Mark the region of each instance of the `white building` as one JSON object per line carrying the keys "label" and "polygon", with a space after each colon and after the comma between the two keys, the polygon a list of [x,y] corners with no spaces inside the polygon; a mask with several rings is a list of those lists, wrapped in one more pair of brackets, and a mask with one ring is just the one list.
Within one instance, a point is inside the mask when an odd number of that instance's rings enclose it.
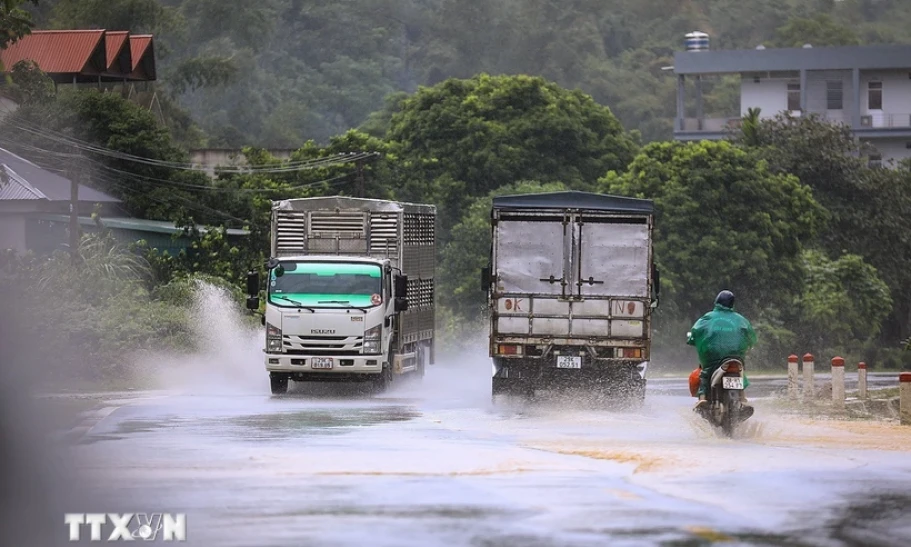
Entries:
{"label": "white building", "polygon": [[[706,49],[693,48],[675,54],[674,71],[677,76],[677,116],[674,133],[677,140],[721,139],[727,127],[736,127],[750,108],[761,108],[760,117],[765,118],[787,111],[796,116],[813,113],[831,121],[846,123],[858,139],[874,146],[880,155],[870,155],[871,164],[911,158],[911,46],[802,47],[797,48],[707,51],[707,41],[703,39]],[[703,112],[702,90],[705,81],[723,75],[740,75],[740,112],[726,117],[706,117]],[[694,112],[687,112],[688,92],[693,93]],[[687,86],[687,79],[693,80],[693,85]]]}

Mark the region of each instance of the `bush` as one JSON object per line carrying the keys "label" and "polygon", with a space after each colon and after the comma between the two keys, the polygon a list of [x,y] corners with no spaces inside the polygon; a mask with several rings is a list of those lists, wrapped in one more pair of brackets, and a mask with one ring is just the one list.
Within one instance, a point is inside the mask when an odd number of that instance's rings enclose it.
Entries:
{"label": "bush", "polygon": [[236,303],[244,300],[239,288],[218,277],[196,274],[182,275],[163,285],[147,290],[149,270],[142,259],[118,245],[107,235],[103,233],[84,236],[75,265],[68,254],[60,253],[44,258],[5,252],[0,259],[0,273],[6,289],[14,287],[15,301],[8,301],[18,318],[35,336],[25,343],[28,349],[23,365],[48,370],[47,378],[56,382],[59,378],[108,381],[128,378],[133,359],[139,352],[168,350],[189,351],[194,349],[192,312],[196,302],[196,291],[207,284],[226,289]]}

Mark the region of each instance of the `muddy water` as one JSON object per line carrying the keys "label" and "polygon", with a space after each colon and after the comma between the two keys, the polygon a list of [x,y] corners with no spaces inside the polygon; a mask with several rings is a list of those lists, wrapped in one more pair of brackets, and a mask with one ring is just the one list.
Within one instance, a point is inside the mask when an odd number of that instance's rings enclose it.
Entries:
{"label": "muddy water", "polygon": [[430,369],[423,383],[398,385],[387,395],[367,399],[343,386],[296,386],[288,397],[270,397],[258,351],[260,334],[208,300],[221,317],[222,335],[210,334],[197,356],[158,356],[148,361],[162,391],[110,404],[110,410],[67,452],[69,461],[92,486],[93,505],[73,511],[186,512],[191,545],[507,546],[704,545],[722,541],[734,545],[908,545],[911,535],[901,516],[911,502],[911,445],[907,429],[893,424],[803,420],[777,415],[760,400],[754,417],[735,439],[723,439],[691,413],[692,399],[650,392],[645,408],[635,412],[612,409],[581,394],[543,395],[534,405],[514,401],[492,406],[489,394],[490,367],[483,355],[467,353],[451,356]]}

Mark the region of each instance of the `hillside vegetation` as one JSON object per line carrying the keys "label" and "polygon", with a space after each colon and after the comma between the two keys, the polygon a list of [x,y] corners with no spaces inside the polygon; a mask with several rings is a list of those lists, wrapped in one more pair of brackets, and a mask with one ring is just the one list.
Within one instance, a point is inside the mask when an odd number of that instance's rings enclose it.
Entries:
{"label": "hillside vegetation", "polygon": [[[673,52],[682,48],[685,33],[698,29],[710,34],[712,48],[742,48],[783,46],[894,43],[910,40],[911,3],[900,0],[350,0],[325,1],[294,0],[41,0],[37,9],[38,28],[74,28],[95,27],[157,33],[161,83],[207,132],[198,142],[216,146],[296,147],[310,138],[325,144],[329,137],[362,125],[392,92],[413,92],[421,85],[433,85],[450,77],[465,78],[480,73],[538,75],[569,89],[578,88],[610,108],[627,129],[638,129],[646,141],[670,138],[675,105],[674,77],[660,68],[671,64]],[[736,109],[736,92],[721,84],[708,95],[707,108],[730,116]]]}

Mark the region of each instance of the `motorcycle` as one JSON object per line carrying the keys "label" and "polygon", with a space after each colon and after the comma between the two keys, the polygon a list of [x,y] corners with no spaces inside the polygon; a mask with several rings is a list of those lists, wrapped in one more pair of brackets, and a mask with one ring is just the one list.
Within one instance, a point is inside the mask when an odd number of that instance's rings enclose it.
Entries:
{"label": "motorcycle", "polygon": [[707,394],[707,403],[702,413],[704,418],[715,426],[720,428],[724,436],[731,437],[737,425],[752,416],[753,408],[742,406],[741,395],[744,389],[744,380],[743,376],[744,364],[739,358],[727,358],[722,363],[713,373],[710,382],[710,388]]}
{"label": "motorcycle", "polygon": [[[709,390],[706,394],[707,403],[700,409],[700,415],[715,427],[719,427],[725,436],[731,437],[737,425],[751,417],[753,413],[753,408],[742,404],[741,397],[744,387],[744,363],[740,358],[730,357],[723,360],[721,364],[713,373],[710,380]],[[691,392],[694,396],[698,387],[698,367],[690,377],[690,386]],[[687,333],[688,338],[692,335]]]}

